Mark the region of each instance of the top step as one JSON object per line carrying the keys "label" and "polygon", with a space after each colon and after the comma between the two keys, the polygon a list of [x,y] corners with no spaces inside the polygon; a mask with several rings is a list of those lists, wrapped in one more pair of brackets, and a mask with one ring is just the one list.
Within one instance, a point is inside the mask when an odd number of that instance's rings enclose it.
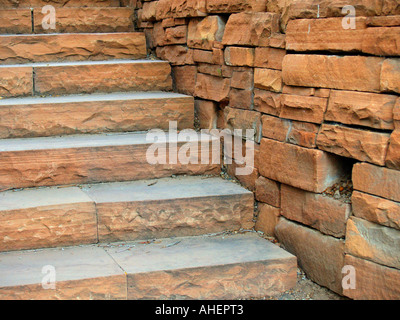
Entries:
{"label": "top step", "polygon": [[5,8],[27,8],[42,7],[46,5],[51,5],[57,8],[58,7],[120,7],[120,0],[84,0],[86,1],[78,0],[0,0],[0,9]]}

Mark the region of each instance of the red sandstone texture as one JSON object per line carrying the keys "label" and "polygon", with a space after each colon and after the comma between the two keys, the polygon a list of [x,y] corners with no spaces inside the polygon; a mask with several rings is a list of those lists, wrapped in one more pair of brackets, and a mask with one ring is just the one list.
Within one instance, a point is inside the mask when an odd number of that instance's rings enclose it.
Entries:
{"label": "red sandstone texture", "polygon": [[[396,1],[354,1],[356,12],[355,29],[343,28],[343,1],[306,0],[278,1],[247,1],[241,0],[195,1],[138,1],[138,7],[143,13],[141,22],[153,40],[152,48],[160,57],[180,66],[176,70],[176,88],[195,97],[198,122],[201,128],[257,129],[259,134],[250,138],[259,144],[259,157],[251,176],[238,179],[255,192],[255,198],[259,203],[256,229],[272,236],[280,214],[286,218],[277,229],[282,243],[296,252],[304,269],[311,278],[335,291],[353,298],[392,298],[395,291],[385,285],[377,292],[366,282],[358,292],[342,291],[340,270],[344,263],[345,248],[352,248],[361,236],[354,236],[344,241],[347,229],[356,221],[367,230],[371,241],[364,251],[347,249],[346,261],[353,261],[362,273],[373,269],[384,274],[389,274],[386,268],[400,268],[398,264],[385,257],[389,244],[379,241],[378,228],[372,229],[368,222],[382,225],[381,234],[399,229],[398,209],[400,202],[398,179],[400,167],[400,67],[399,52],[400,4]],[[168,45],[163,38],[182,22],[189,27],[186,42]],[[351,204],[348,197],[343,201],[340,181],[348,180],[352,170],[355,190]],[[323,243],[325,251],[321,251],[318,265],[308,256],[321,249],[317,243]],[[314,248],[307,248],[306,234],[313,235],[317,241]],[[391,245],[392,255],[397,258],[399,247]],[[334,269],[324,270],[329,260]],[[373,248],[374,259],[367,253]],[[292,225],[291,221],[310,228]],[[358,220],[347,220],[354,214]],[[230,164],[228,173],[234,173]],[[325,190],[338,190],[331,193]]]}

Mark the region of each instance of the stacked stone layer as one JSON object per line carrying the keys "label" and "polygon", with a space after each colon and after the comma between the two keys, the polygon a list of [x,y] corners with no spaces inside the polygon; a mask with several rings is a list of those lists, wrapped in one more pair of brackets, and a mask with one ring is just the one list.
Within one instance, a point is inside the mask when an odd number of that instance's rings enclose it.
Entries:
{"label": "stacked stone layer", "polygon": [[[400,8],[399,1],[352,1],[357,14],[354,21],[342,13],[343,1],[305,0],[276,1],[218,0],[160,0],[156,1],[134,1],[140,30],[145,31],[149,51],[172,64],[175,90],[195,97],[197,117],[201,128],[255,129],[256,158],[250,175],[236,177],[242,184],[254,192],[259,208],[256,229],[278,237],[285,247],[297,256],[301,266],[313,280],[340,294],[357,299],[374,299],[399,298],[400,252]],[[353,265],[358,275],[356,289],[342,290],[342,268],[346,265]],[[228,173],[234,174],[237,164],[228,165]],[[356,29],[347,28],[352,21]]]}

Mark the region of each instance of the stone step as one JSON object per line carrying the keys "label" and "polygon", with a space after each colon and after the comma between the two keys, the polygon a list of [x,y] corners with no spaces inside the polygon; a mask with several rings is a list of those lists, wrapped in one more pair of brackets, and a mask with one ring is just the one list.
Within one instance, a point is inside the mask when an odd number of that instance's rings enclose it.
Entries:
{"label": "stone step", "polygon": [[182,177],[88,185],[61,188],[55,187],[9,191],[0,193],[0,251],[8,251],[79,245],[84,244],[159,238],[178,236],[191,236],[225,231],[251,228],[253,224],[254,201],[252,193],[236,184],[217,177]]}
{"label": "stone step", "polygon": [[183,175],[220,174],[220,164],[211,164],[212,158],[220,156],[220,142],[217,138],[192,131],[186,134],[170,135],[158,132],[153,133],[153,137],[145,133],[122,133],[52,137],[9,139],[0,140],[0,190],[16,189],[34,187],[105,182],[126,181],[166,177],[173,175]]}
{"label": "stone step", "polygon": [[90,7],[73,8],[73,7],[56,8],[56,20],[55,29],[50,25],[47,17],[50,12],[46,11],[42,12],[42,8],[26,9],[0,9],[0,34],[30,34],[34,33],[38,34],[53,33],[98,33],[121,32],[130,32],[134,31],[134,9],[126,7],[125,8]]}
{"label": "stone step", "polygon": [[[80,0],[0,0],[0,9],[7,8],[28,8],[43,7],[47,5],[51,5],[56,8],[65,7],[81,7],[83,2]],[[120,1],[118,0],[84,0],[84,7],[120,7]]]}
{"label": "stone step", "polygon": [[134,27],[133,23],[134,19],[134,9],[126,7],[124,8],[89,7],[85,8],[66,8],[58,8],[56,11],[56,22],[55,29],[48,28],[50,29],[43,28],[43,20],[48,13],[42,13],[41,7],[33,10],[34,33],[93,33],[116,32],[129,32],[134,31]]}
{"label": "stone step", "polygon": [[92,133],[145,131],[155,128],[169,130],[169,121],[177,121],[178,129],[194,128],[194,97],[167,92],[133,92],[128,93],[95,94],[87,95],[74,95],[58,97],[44,97],[13,98],[0,100],[0,139],[9,138],[40,137],[49,136]]}
{"label": "stone step", "polygon": [[146,58],[146,40],[144,34],[139,32],[131,33],[100,33],[70,34],[20,35],[0,35],[0,64],[17,64],[41,62],[87,61],[128,59],[133,60]]}
{"label": "stone step", "polygon": [[171,68],[168,62],[156,60],[113,60],[111,61],[87,61],[52,63],[39,63],[19,65],[0,65],[0,97],[5,98],[38,95],[42,96],[47,95],[58,95],[100,93],[140,91],[172,91],[172,85]]}
{"label": "stone step", "polygon": [[[169,238],[149,242],[115,243],[105,246],[94,245],[59,249],[48,249],[36,251],[10,252],[0,254],[0,299],[32,299],[36,300],[59,299],[196,299],[228,299],[232,300],[277,295],[291,288],[296,284],[297,268],[296,258],[282,249],[255,234],[246,234],[190,237],[186,238]],[[56,282],[52,290],[50,280],[53,274]]]}

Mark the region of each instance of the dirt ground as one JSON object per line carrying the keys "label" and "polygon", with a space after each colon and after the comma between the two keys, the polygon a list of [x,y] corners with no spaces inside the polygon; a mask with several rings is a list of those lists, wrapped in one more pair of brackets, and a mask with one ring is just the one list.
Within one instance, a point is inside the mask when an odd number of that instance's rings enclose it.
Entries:
{"label": "dirt ground", "polygon": [[305,274],[299,268],[298,270],[297,285],[292,289],[278,296],[270,297],[266,297],[262,300],[349,300],[345,297],[340,296],[326,288],[320,286],[307,278]]}

